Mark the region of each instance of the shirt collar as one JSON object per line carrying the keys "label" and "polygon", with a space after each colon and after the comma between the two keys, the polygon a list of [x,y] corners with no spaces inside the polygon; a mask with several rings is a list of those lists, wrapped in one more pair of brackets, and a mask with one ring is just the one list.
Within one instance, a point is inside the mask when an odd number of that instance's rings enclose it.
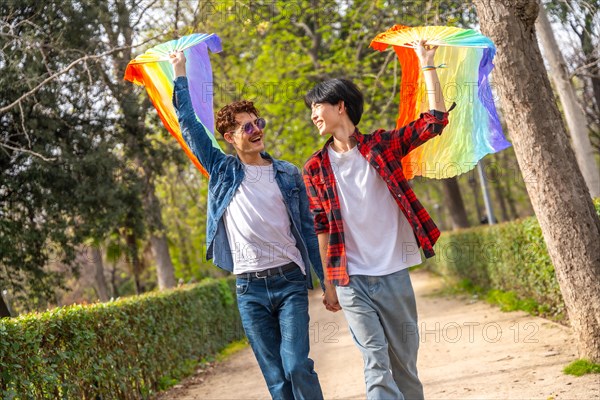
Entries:
{"label": "shirt collar", "polygon": [[[350,136],[350,137],[355,138],[357,142],[357,146],[363,143],[364,136],[359,130],[356,126],[354,131]],[[326,142],[321,150],[320,154],[322,158],[326,155],[327,151],[327,147],[333,142],[333,135],[329,137],[329,138]]]}
{"label": "shirt collar", "polygon": [[270,160],[272,164],[275,171],[281,172],[285,172],[285,167],[283,163],[279,160],[274,158],[269,154],[265,151],[264,151],[260,153],[261,157],[264,159]]}
{"label": "shirt collar", "polygon": [[[264,159],[270,160],[273,166],[274,170],[279,171],[285,171],[285,170],[284,166],[280,163],[280,161],[274,158],[269,154],[265,151],[264,151],[260,153],[261,157]],[[236,154],[235,156],[238,161],[240,162],[240,166],[243,165],[242,161],[240,160],[239,155]]]}

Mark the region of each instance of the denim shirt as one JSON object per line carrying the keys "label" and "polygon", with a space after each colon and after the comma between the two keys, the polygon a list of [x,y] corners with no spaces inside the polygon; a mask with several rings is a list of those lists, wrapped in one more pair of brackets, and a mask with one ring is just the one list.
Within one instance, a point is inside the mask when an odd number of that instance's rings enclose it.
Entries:
{"label": "denim shirt", "polygon": [[[244,178],[244,167],[238,157],[225,154],[219,149],[214,147],[206,128],[197,120],[192,104],[186,77],[177,77],[174,83],[173,103],[185,142],[209,174],[209,181],[206,242],[208,246],[206,255],[207,259],[213,259],[213,263],[226,271],[233,272],[233,258],[224,223],[223,215]],[[260,156],[272,161],[277,184],[282,194],[290,220],[291,230],[306,268],[307,286],[312,289],[311,263],[322,285],[324,279],[317,238],[314,229],[314,223],[308,207],[308,200],[302,176],[298,168],[289,162],[274,159],[264,151]]]}

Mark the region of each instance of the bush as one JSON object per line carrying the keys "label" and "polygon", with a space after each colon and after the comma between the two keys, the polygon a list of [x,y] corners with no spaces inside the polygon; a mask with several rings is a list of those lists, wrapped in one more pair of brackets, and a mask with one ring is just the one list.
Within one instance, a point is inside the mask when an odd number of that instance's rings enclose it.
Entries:
{"label": "bush", "polygon": [[4,399],[46,398],[81,399],[132,399],[147,398],[160,387],[185,373],[203,357],[216,353],[230,342],[242,338],[243,334],[235,301],[235,284],[233,280],[206,280],[199,284],[162,292],[152,293],[109,302],[83,306],[79,305],[54,309],[40,314],[30,314],[11,319],[6,317],[0,321],[0,397]]}
{"label": "bush", "polygon": [[[448,279],[452,284],[466,286],[479,287],[486,291],[492,291],[487,297],[493,302],[504,305],[507,309],[515,307],[537,314],[543,314],[559,319],[564,318],[564,305],[559,286],[554,273],[554,268],[547,251],[540,227],[535,217],[491,226],[485,226],[444,233],[435,246],[436,256],[426,262],[426,267]],[[595,199],[594,204],[597,212],[600,216],[600,199]]]}

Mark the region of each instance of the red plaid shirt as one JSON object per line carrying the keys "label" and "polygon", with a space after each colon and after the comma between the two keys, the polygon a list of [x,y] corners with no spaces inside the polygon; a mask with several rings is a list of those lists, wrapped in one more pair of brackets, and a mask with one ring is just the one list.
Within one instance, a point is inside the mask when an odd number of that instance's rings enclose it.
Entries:
{"label": "red plaid shirt", "polygon": [[[440,134],[448,122],[448,113],[436,111],[420,114],[420,118],[399,129],[390,131],[378,130],[369,135],[363,135],[356,129],[352,136],[357,142],[358,150],[386,183],[391,194],[411,225],[419,246],[423,248],[424,253],[427,258],[434,256],[433,246],[440,235],[440,231],[415,195],[404,175],[400,161],[405,155],[428,140]],[[303,175],[309,200],[309,205],[314,217],[316,234],[329,233],[325,273],[326,279],[335,285],[344,286],[349,284],[346,251],[344,241],[344,228],[342,219],[340,201],[337,193],[335,178],[328,155],[327,148],[334,139],[330,138],[322,149],[313,154],[304,166]]]}

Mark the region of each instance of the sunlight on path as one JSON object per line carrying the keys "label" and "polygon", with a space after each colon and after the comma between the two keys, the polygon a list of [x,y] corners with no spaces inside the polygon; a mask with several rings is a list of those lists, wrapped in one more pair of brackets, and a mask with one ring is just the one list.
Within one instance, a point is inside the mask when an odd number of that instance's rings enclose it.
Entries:
{"label": "sunlight on path", "polygon": [[[426,399],[433,399],[600,399],[600,375],[589,375],[578,378],[561,374],[562,368],[575,358],[575,345],[569,329],[541,318],[532,317],[522,312],[503,313],[488,304],[465,297],[441,297],[430,294],[441,286],[441,280],[426,272],[418,271],[411,274],[416,293],[420,319],[421,345],[418,364],[420,376],[424,384]],[[365,395],[361,357],[350,336],[342,312],[333,314],[325,310],[320,301],[320,290],[311,293],[311,353],[326,399],[363,399]],[[160,396],[160,400],[167,399],[187,400],[266,399],[270,397],[251,350],[246,348],[218,365],[215,370],[198,380],[192,380]]]}

